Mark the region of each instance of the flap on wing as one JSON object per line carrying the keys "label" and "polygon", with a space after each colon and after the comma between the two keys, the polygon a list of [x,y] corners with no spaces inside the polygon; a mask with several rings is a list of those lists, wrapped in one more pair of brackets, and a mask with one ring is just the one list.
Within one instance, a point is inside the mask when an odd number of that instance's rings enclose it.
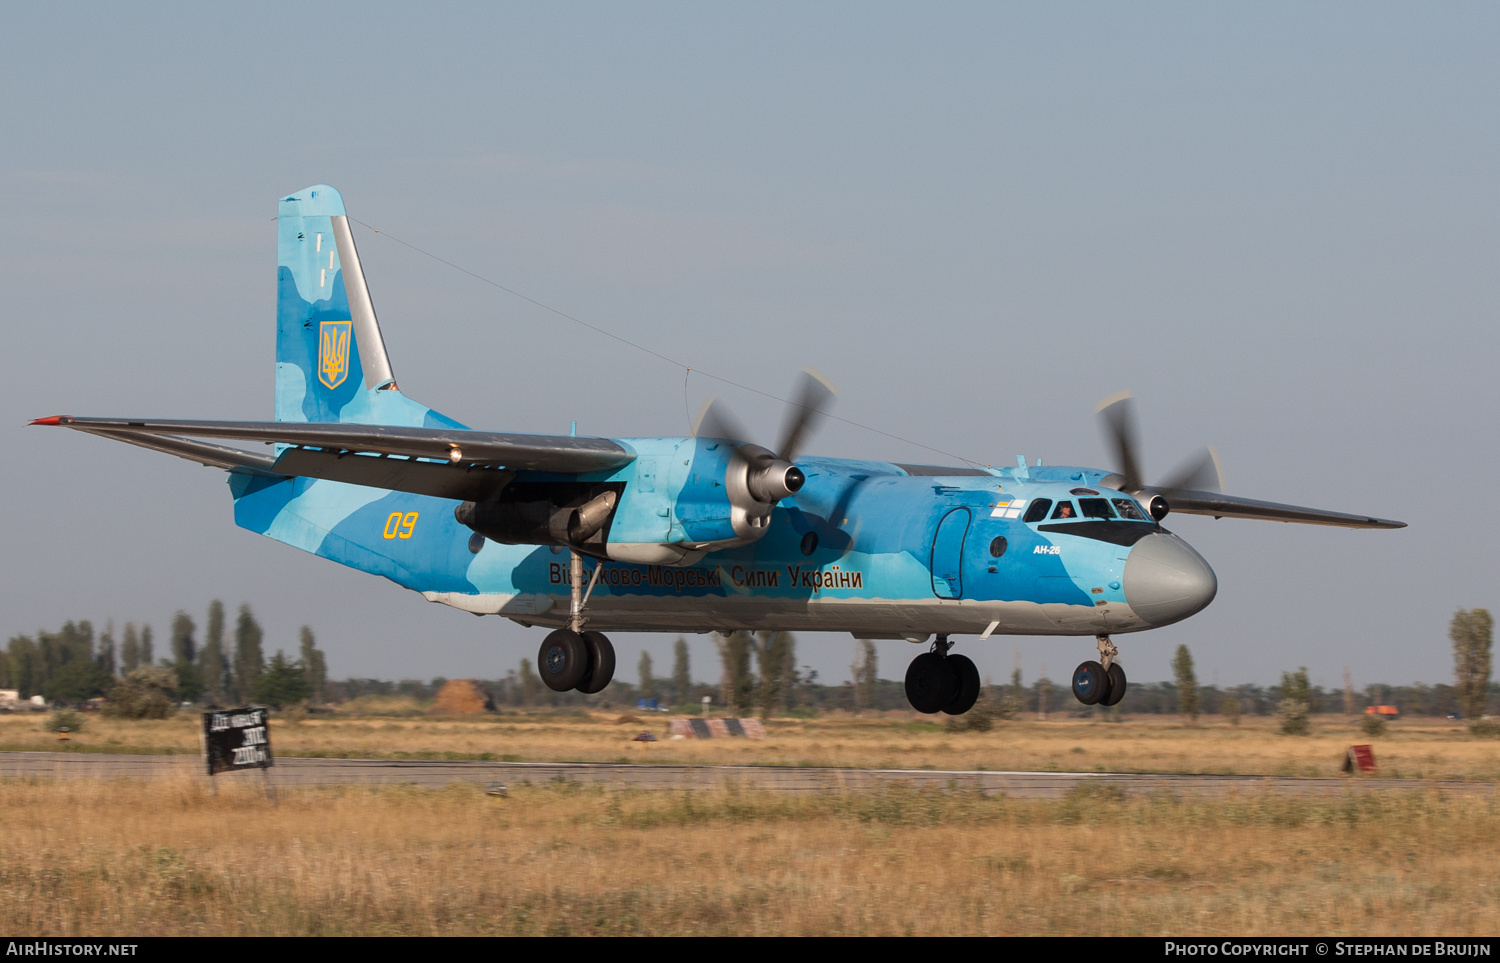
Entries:
{"label": "flap on wing", "polygon": [[400,491],[466,501],[483,501],[497,493],[515,477],[516,472],[477,465],[447,464],[396,457],[343,453],[318,449],[290,448],[275,460],[275,470],[278,474],[316,478],[396,491]]}
{"label": "flap on wing", "polygon": [[1172,513],[1193,514],[1278,521],[1353,528],[1393,529],[1406,527],[1406,523],[1387,519],[1307,508],[1199,490],[1162,488],[1157,490],[1168,501]]}
{"label": "flap on wing", "polygon": [[132,436],[187,436],[193,438],[220,438],[325,449],[337,452],[438,459],[460,465],[577,474],[611,470],[629,464],[635,456],[613,440],[598,438],[482,432],[443,428],[421,428],[333,423],[174,421],[57,416],[38,420],[32,424],[60,425],[99,434],[128,434]]}

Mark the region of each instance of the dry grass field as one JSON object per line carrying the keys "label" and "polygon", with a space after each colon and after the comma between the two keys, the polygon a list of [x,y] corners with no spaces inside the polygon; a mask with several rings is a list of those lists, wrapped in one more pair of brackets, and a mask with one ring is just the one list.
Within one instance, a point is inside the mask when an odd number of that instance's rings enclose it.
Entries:
{"label": "dry grass field", "polygon": [[[1190,726],[1173,717],[1127,716],[1120,722],[1067,720],[1001,722],[989,733],[952,733],[916,713],[890,713],[877,716],[770,720],[766,740],[669,740],[660,715],[641,713],[637,721],[621,722],[618,713],[572,714],[539,711],[453,718],[423,716],[277,716],[272,719],[272,745],[279,755],[379,758],[479,759],[517,761],[582,761],[908,768],[1193,773],[1329,776],[1337,773],[1349,743],[1371,743],[1384,777],[1500,781],[1500,740],[1473,738],[1460,723],[1430,719],[1400,719],[1380,738],[1362,736],[1355,721],[1341,716],[1314,716],[1311,736],[1281,736],[1272,718],[1245,717],[1237,727],[1213,716]],[[198,753],[199,717],[186,712],[170,720],[131,722],[91,717],[69,745],[76,751]],[[0,750],[58,749],[57,736],[41,731],[45,715],[0,715]],[[643,748],[629,739],[645,729],[662,740]]]}
{"label": "dry grass field", "polygon": [[[1288,934],[1487,934],[1500,929],[1500,798],[1368,791],[1355,778],[1336,796],[1290,798],[1257,791],[1227,798],[1117,797],[1100,792],[1038,802],[909,789],[790,797],[751,792],[641,792],[567,784],[512,785],[509,798],[489,798],[474,786],[281,790],[272,804],[252,779],[226,779],[215,797],[201,776],[169,773],[151,781],[5,779],[0,771],[0,930],[41,935],[248,934]],[[1384,776],[1500,781],[1500,741],[1476,739],[1455,722],[1404,719],[1373,741],[1342,717],[1317,717],[1310,737],[1283,737],[1270,719],[1181,721],[1140,715],[1115,722],[1059,720],[1000,723],[989,733],[954,733],[913,714],[770,721],[766,740],[666,740],[663,718],[535,712],[457,718],[404,714],[273,718],[272,745],[282,755],[1054,770],[1333,775],[1348,743],[1372,742]],[[159,723],[90,718],[67,748],[84,751],[198,753],[198,717],[188,713]],[[59,749],[39,715],[0,716],[0,749]],[[628,740],[644,729],[663,739],[643,747]]]}
{"label": "dry grass field", "polygon": [[216,798],[199,779],[178,775],[154,781],[0,781],[0,931],[27,935],[438,934],[1154,935],[1388,934],[1462,936],[1500,931],[1500,807],[1492,797],[1351,791],[1335,797],[1121,798],[1089,793],[1043,802],[895,789],[865,794],[786,797],[743,793],[642,793],[555,784],[513,787],[509,798],[491,798],[469,785],[285,791],[273,805],[251,780],[227,781]]}

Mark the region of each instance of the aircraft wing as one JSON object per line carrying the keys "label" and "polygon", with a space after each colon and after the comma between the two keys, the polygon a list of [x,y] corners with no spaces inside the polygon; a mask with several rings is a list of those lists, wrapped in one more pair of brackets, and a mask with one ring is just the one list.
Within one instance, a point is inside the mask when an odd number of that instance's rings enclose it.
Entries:
{"label": "aircraft wing", "polygon": [[[457,499],[483,499],[510,481],[517,469],[576,474],[609,470],[627,464],[636,457],[611,439],[484,432],[444,428],[419,428],[335,423],[183,421],[54,416],[31,423],[62,426],[169,453],[212,466],[269,475],[304,476]],[[290,446],[276,456],[192,440],[196,438],[216,438]]]}
{"label": "aircraft wing", "polygon": [[1398,521],[1283,504],[1200,490],[1167,488],[1154,489],[1167,500],[1172,513],[1209,515],[1217,517],[1233,517],[1354,528],[1396,529],[1406,527],[1406,523]]}

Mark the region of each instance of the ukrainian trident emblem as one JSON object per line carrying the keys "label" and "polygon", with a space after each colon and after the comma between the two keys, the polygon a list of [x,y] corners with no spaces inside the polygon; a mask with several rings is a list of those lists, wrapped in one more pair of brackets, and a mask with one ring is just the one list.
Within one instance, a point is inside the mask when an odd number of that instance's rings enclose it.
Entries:
{"label": "ukrainian trident emblem", "polygon": [[349,356],[352,322],[348,320],[342,321],[320,321],[319,337],[318,372],[319,379],[328,389],[337,388],[347,378],[349,366]]}

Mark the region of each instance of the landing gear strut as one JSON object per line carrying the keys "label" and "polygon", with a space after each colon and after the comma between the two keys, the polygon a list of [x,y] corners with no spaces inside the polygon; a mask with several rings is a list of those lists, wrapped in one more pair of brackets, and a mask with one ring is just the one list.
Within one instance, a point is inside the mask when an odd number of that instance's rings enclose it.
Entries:
{"label": "landing gear strut", "polygon": [[1076,668],[1072,680],[1072,688],[1076,698],[1083,704],[1111,706],[1118,704],[1124,696],[1128,685],[1124,670],[1115,660],[1118,655],[1118,649],[1107,635],[1100,635],[1096,638],[1101,661],[1085,661]]}
{"label": "landing gear strut", "polygon": [[587,694],[602,691],[611,681],[615,667],[615,654],[611,643],[602,633],[584,630],[584,607],[599,577],[600,568],[597,564],[586,588],[583,579],[583,562],[581,554],[574,550],[571,555],[569,570],[571,594],[568,628],[554,630],[543,640],[538,657],[538,672],[547,687],[559,692],[574,689]]}
{"label": "landing gear strut", "polygon": [[961,715],[973,707],[980,693],[981,682],[977,667],[971,660],[962,655],[949,655],[952,644],[946,635],[939,635],[929,652],[917,656],[909,666],[905,679],[905,690],[909,702],[917,711],[930,714],[940,712],[952,715]]}

